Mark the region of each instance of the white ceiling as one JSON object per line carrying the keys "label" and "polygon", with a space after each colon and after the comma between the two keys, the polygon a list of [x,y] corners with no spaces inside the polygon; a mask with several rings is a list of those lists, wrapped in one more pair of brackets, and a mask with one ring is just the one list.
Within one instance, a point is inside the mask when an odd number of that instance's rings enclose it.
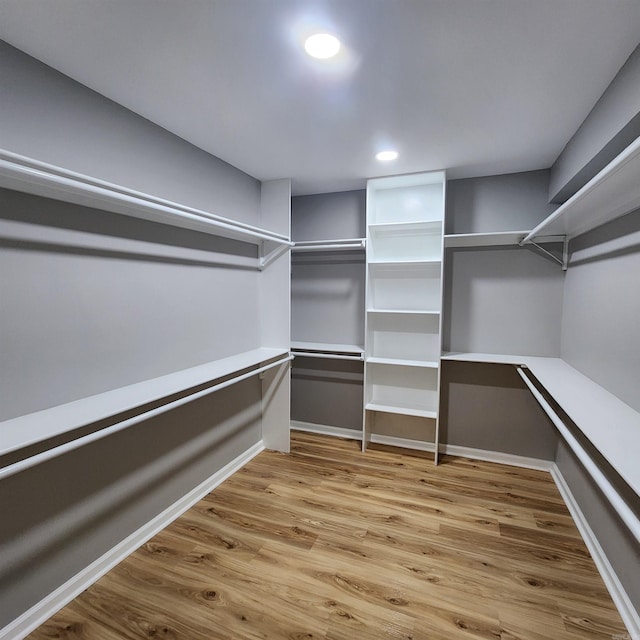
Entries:
{"label": "white ceiling", "polygon": [[[366,177],[444,168],[455,178],[549,167],[640,40],[640,2],[636,0],[59,0],[0,0],[0,38],[259,179],[293,177],[294,193],[312,193],[361,187]],[[319,30],[330,30],[343,40],[343,51],[336,62],[313,61],[301,51],[304,37]],[[384,166],[372,158],[381,145],[397,147],[401,158]]]}

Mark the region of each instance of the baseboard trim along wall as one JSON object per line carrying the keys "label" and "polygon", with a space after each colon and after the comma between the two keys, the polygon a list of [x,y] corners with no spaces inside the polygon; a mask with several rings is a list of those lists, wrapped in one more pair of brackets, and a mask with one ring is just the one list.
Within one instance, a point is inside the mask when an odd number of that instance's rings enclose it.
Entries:
{"label": "baseboard trim along wall", "polygon": [[77,574],[5,627],[0,630],[0,640],[18,640],[23,638],[43,623],[143,544],[158,533],[265,449],[262,439],[212,475],[188,493]]}
{"label": "baseboard trim along wall", "polygon": [[501,452],[477,449],[454,445],[441,445],[440,452],[446,455],[450,455],[496,463],[523,468],[550,472],[555,463],[551,461]]}
{"label": "baseboard trim along wall", "polygon": [[630,635],[629,640],[640,640],[640,615],[632,603],[589,524],[555,462],[551,469],[551,474],[566,505],[585,543],[621,617]]}

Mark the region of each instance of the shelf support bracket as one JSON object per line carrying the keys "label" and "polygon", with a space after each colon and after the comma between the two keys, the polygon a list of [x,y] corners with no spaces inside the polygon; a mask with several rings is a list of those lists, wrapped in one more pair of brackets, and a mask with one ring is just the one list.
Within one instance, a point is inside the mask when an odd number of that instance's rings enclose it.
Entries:
{"label": "shelf support bracket", "polygon": [[568,266],[568,238],[565,236],[560,236],[559,239],[563,243],[562,258],[558,257],[535,241],[529,240],[526,244],[523,240],[520,244],[522,247],[528,244],[532,245],[547,256],[556,262],[561,265],[563,271],[566,271]]}

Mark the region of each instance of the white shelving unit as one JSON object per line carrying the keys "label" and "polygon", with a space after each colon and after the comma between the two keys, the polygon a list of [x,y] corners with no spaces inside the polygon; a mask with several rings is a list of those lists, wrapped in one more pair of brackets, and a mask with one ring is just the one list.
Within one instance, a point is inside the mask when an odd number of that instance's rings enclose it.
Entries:
{"label": "white shelving unit", "polygon": [[436,440],[439,395],[441,339],[442,278],[445,177],[443,171],[370,180],[367,187],[367,272],[365,338],[365,408],[363,420],[363,451],[369,442],[376,411],[435,420]]}

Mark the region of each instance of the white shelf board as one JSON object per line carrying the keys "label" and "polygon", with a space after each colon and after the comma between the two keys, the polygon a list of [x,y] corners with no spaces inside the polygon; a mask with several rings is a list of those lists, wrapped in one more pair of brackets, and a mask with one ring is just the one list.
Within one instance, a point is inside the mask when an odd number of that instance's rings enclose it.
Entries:
{"label": "white shelf board", "polygon": [[381,404],[373,402],[368,402],[365,407],[366,410],[405,415],[437,419],[437,411],[415,406],[412,407],[386,404]]}
{"label": "white shelf board", "polygon": [[295,241],[292,250],[293,252],[332,251],[352,251],[365,250],[366,246],[366,238],[355,238],[353,239],[341,239],[318,241]]}
{"label": "white shelf board", "polygon": [[317,351],[323,353],[336,353],[353,354],[362,356],[364,352],[364,347],[360,345],[329,343],[310,342],[298,341],[291,341],[291,348],[294,352],[295,350],[304,351]]}
{"label": "white shelf board", "polygon": [[524,360],[529,356],[516,355],[481,353],[455,352],[444,352],[441,360],[485,363],[504,364],[519,365],[524,363]]}
{"label": "white shelf board", "polygon": [[440,316],[441,312],[437,310],[419,310],[397,309],[367,309],[367,313],[374,314],[396,314],[419,315],[436,315]]}
{"label": "white shelf board", "polygon": [[446,234],[444,242],[446,248],[457,247],[473,247],[496,246],[517,246],[530,231],[524,230],[522,231],[509,231],[485,233]]}
{"label": "white shelf board", "polygon": [[448,360],[510,364],[527,367],[585,436],[628,484],[636,494],[640,496],[640,466],[637,459],[637,453],[640,449],[640,413],[609,392],[560,358],[476,353],[452,353],[443,355],[443,359]]}
{"label": "white shelf board", "polygon": [[6,188],[155,222],[179,227],[259,245],[265,241],[291,246],[289,239],[282,235],[205,211],[190,207],[127,188],[0,149],[0,187]]}
{"label": "white shelf board", "polygon": [[571,238],[624,215],[640,207],[640,136],[625,149],[574,195],[532,230],[525,238],[526,243],[542,235],[564,235]]}
{"label": "white shelf board", "polygon": [[112,390],[8,420],[0,423],[0,455],[5,454],[133,409],[189,389],[233,374],[261,363],[288,354],[287,349],[269,348],[259,348],[232,356]]}
{"label": "white shelf board", "polygon": [[398,266],[416,266],[418,267],[428,265],[436,265],[442,262],[441,258],[435,258],[437,259],[419,260],[370,260],[368,265],[375,266],[393,267]]}
{"label": "white shelf board", "polygon": [[439,365],[439,361],[432,361],[416,360],[393,358],[371,356],[366,358],[366,363],[377,364],[381,364],[399,366],[404,366],[437,369]]}
{"label": "white shelf board", "polygon": [[370,223],[368,226],[373,233],[381,232],[383,234],[387,232],[438,229],[442,228],[443,220],[434,220],[432,221],[406,221],[374,223]]}

